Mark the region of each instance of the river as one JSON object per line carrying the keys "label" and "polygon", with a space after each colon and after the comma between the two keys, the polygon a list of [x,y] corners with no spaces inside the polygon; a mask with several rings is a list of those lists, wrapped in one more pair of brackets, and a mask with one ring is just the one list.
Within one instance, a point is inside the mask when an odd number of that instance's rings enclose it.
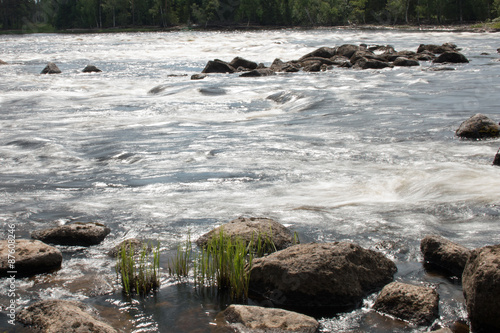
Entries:
{"label": "river", "polygon": [[[435,286],[440,294],[440,322],[445,324],[466,316],[460,283],[423,270],[419,244],[424,235],[437,234],[471,248],[500,243],[500,169],[491,165],[500,140],[468,141],[458,139],[454,132],[463,121],[479,112],[499,121],[500,61],[500,34],[490,33],[327,29],[289,30],[248,32],[198,32],[192,31],[141,33],[0,35],[0,58],[10,64],[0,68],[0,237],[5,240],[8,224],[15,223],[17,236],[27,238],[36,230],[77,221],[95,221],[108,225],[113,230],[102,244],[88,248],[60,247],[64,256],[63,268],[55,274],[17,280],[17,300],[20,308],[36,300],[53,298],[81,300],[96,307],[104,318],[129,332],[209,332],[216,314],[225,305],[195,291],[189,283],[177,284],[165,275],[168,257],[189,232],[194,239],[216,226],[241,216],[270,217],[298,232],[302,242],[351,241],[382,252],[398,264],[397,281]],[[345,44],[392,45],[397,50],[416,50],[420,44],[441,44],[447,42],[456,43],[471,63],[452,66],[454,71],[431,71],[434,64],[423,61],[419,67],[376,70],[334,69],[319,73],[293,73],[261,78],[241,78],[234,74],[215,74],[196,82],[189,77],[201,72],[209,59],[230,60],[237,56],[270,65],[276,57],[288,62],[320,47]],[[117,243],[129,236],[162,242],[163,286],[154,298],[126,300],[119,290],[114,271],[114,260],[105,253]],[[322,320],[322,332],[424,332],[426,327],[414,327],[371,312],[372,294],[361,309]],[[58,64],[62,75],[39,75],[49,60]],[[22,327],[12,330],[3,311],[0,315],[0,331],[21,332]],[[87,64],[97,65],[103,73],[80,73]],[[0,304],[5,306],[9,299],[1,293]]]}

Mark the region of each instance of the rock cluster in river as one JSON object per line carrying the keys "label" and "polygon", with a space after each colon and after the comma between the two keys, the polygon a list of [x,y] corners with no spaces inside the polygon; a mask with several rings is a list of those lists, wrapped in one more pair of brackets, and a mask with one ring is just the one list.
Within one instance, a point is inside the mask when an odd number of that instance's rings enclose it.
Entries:
{"label": "rock cluster in river", "polygon": [[[468,59],[458,51],[457,46],[449,43],[441,45],[429,45],[421,44],[416,51],[396,51],[391,45],[383,46],[379,45],[370,47],[364,44],[359,45],[346,44],[335,47],[322,47],[303,56],[299,59],[285,62],[276,58],[268,68],[263,64],[237,57],[230,62],[217,59],[208,61],[202,72],[203,74],[218,73],[239,73],[243,77],[254,77],[274,75],[278,72],[296,72],[300,71],[311,72],[318,72],[337,67],[361,69],[379,69],[397,66],[419,66],[421,61],[431,61],[435,63],[469,63]],[[199,79],[204,77],[197,75],[191,79]]]}

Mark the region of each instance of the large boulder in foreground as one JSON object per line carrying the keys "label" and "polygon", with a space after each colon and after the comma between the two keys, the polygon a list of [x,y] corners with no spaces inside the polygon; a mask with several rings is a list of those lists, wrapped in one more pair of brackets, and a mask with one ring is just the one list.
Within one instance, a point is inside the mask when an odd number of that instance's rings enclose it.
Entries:
{"label": "large boulder in foreground", "polygon": [[336,242],[334,243],[317,243],[299,244],[261,258],[253,259],[250,274],[250,290],[272,302],[275,306],[294,309],[308,313],[319,311],[334,312],[341,311],[358,307],[366,295],[379,290],[393,280],[393,276],[397,270],[396,265],[382,254],[347,242]]}
{"label": "large boulder in foreground", "polygon": [[433,288],[421,286],[417,286],[398,282],[394,282],[385,286],[380,293],[373,307],[375,310],[418,325],[429,325],[439,316],[439,295]]}
{"label": "large boulder in foreground", "polygon": [[110,233],[110,228],[102,224],[91,222],[86,223],[76,222],[71,224],[43,230],[36,231],[31,234],[31,238],[40,240],[44,242],[61,245],[82,246],[87,246],[96,245],[102,242],[106,236]]}
{"label": "large boulder in foreground", "polygon": [[109,325],[99,320],[96,314],[92,313],[92,309],[80,302],[60,300],[45,300],[33,304],[19,312],[16,317],[16,320],[37,330],[37,332],[49,333],[54,332],[77,333],[89,332],[100,333],[117,333],[117,331]]}
{"label": "large boulder in foreground", "polygon": [[462,123],[456,131],[456,135],[462,138],[473,139],[481,139],[492,138],[500,136],[500,126],[495,122],[486,116],[482,114],[478,113]]}
{"label": "large boulder in foreground", "polygon": [[58,74],[62,73],[61,71],[55,63],[51,62],[49,62],[45,68],[41,71],[41,74]]}
{"label": "large boulder in foreground", "polygon": [[55,248],[37,240],[21,239],[17,239],[15,242],[6,240],[0,241],[0,277],[11,276],[8,272],[15,271],[16,277],[30,276],[42,273],[46,273],[56,269],[60,268],[62,261],[62,255],[59,249]]}
{"label": "large boulder in foreground", "polygon": [[263,333],[285,333],[289,332],[300,333],[316,333],[320,325],[317,320],[309,316],[290,311],[279,309],[259,307],[259,306],[231,305],[218,315],[216,319],[217,325],[217,332],[248,333],[248,332]]}
{"label": "large boulder in foreground", "polygon": [[420,249],[424,256],[424,261],[429,264],[434,268],[436,268],[442,271],[456,276],[461,277],[471,251],[467,248],[463,246],[450,241],[440,236],[434,235],[427,235],[421,242]]}
{"label": "large boulder in foreground", "polygon": [[261,238],[269,237],[273,242],[277,250],[283,249],[289,246],[293,243],[293,235],[290,230],[281,224],[271,219],[265,218],[253,218],[240,217],[220,226],[201,236],[196,242],[198,246],[205,246],[212,237],[218,237],[222,229],[224,235],[233,239],[238,238],[245,240],[247,244],[251,241],[257,241],[260,233]]}
{"label": "large boulder in foreground", "polygon": [[473,250],[465,267],[462,279],[462,285],[471,327],[471,331],[475,333],[483,333],[500,332],[500,245],[495,245]]}

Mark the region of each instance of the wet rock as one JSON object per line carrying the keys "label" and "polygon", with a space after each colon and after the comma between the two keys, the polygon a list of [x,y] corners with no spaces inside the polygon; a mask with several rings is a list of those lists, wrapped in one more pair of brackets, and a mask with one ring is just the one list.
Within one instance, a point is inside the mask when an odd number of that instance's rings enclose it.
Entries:
{"label": "wet rock", "polygon": [[493,165],[498,166],[500,166],[500,149],[499,149],[496,154],[493,161]]}
{"label": "wet rock", "polygon": [[437,54],[441,54],[447,52],[452,52],[456,50],[456,46],[453,46],[455,45],[448,43],[446,43],[442,45],[441,46],[432,44],[422,44],[418,47],[417,52],[417,53],[421,53],[425,51],[432,52],[430,53]]}
{"label": "wet rock", "polygon": [[[30,276],[42,273],[50,272],[61,267],[62,259],[62,255],[59,249],[48,245],[38,240],[20,239],[16,239],[15,242],[8,240],[0,241],[0,277],[6,277],[11,275],[9,271],[16,271],[16,277]],[[8,260],[15,258],[14,262]],[[11,267],[12,262],[15,265]]]}
{"label": "wet rock", "polygon": [[260,77],[276,75],[276,73],[272,70],[268,68],[260,68],[262,69],[257,69],[241,74],[240,77]]}
{"label": "wet rock", "polygon": [[[332,65],[341,66],[342,66],[347,62],[350,64],[349,58],[343,56],[337,55],[331,58],[330,59],[331,63],[332,61]],[[352,63],[351,66],[352,68]]]}
{"label": "wet rock", "polygon": [[227,332],[246,333],[248,332],[263,333],[271,332],[276,333],[284,333],[288,332],[301,333],[313,333],[317,332],[319,325],[318,321],[313,318],[306,315],[281,309],[267,308],[257,306],[231,305],[217,316],[216,320],[218,328],[217,332]]}
{"label": "wet rock", "polygon": [[8,63],[0,59],[0,65],[7,65]]}
{"label": "wet rock", "polygon": [[233,73],[237,70],[236,69],[226,62],[223,61],[218,59],[216,59],[212,61],[208,61],[208,62],[202,72],[206,74],[211,73]]}
{"label": "wet rock", "polygon": [[377,311],[408,321],[418,325],[430,325],[439,314],[438,308],[439,300],[439,295],[433,288],[421,286],[417,286],[398,282],[394,282],[385,286],[380,293],[373,307]]}
{"label": "wet rock", "polygon": [[337,48],[323,47],[321,47],[312,52],[309,53],[300,58],[299,61],[303,61],[308,58],[316,57],[323,58],[330,58],[336,55],[337,53]]}
{"label": "wet rock", "polygon": [[167,89],[170,86],[168,85],[160,85],[153,88],[148,91],[148,94],[155,95],[160,93]]}
{"label": "wet rock", "polygon": [[492,138],[500,136],[500,126],[495,122],[486,116],[482,114],[478,113],[462,123],[456,131],[456,135],[462,138],[473,139],[481,139]]}
{"label": "wet rock", "polygon": [[204,74],[195,74],[191,76],[191,80],[201,80],[206,78],[208,76]]}
{"label": "wet rock", "polygon": [[252,61],[250,61],[240,57],[236,57],[228,64],[231,66],[237,69],[240,67],[248,70],[252,70],[257,68],[258,66],[258,64]]}
{"label": "wet rock", "polygon": [[99,320],[95,312],[90,308],[82,303],[74,301],[58,300],[46,300],[35,303],[24,309],[17,314],[16,320],[41,332],[49,333],[52,332],[78,333],[86,332],[103,333],[117,333],[117,331],[109,325]]}
{"label": "wet rock", "polygon": [[93,65],[88,65],[81,71],[84,73],[93,73],[102,72],[102,70],[101,70],[95,66]]}
{"label": "wet rock", "polygon": [[398,57],[393,63],[394,66],[403,66],[407,67],[414,66],[419,66],[420,64],[418,61],[411,59],[400,57]]}
{"label": "wet rock", "polygon": [[275,72],[296,72],[300,71],[300,65],[296,63],[292,62],[283,62],[283,61],[279,59],[275,59],[270,67],[271,70]]}
{"label": "wet rock", "polygon": [[351,58],[353,54],[361,49],[361,47],[355,45],[349,44],[344,44],[337,48],[337,50],[336,55],[345,56],[343,57]]}
{"label": "wet rock", "polygon": [[397,270],[396,265],[382,254],[371,250],[366,250],[355,244],[343,242],[317,244],[313,243],[295,245],[267,256],[253,260],[250,277],[250,290],[271,302],[276,306],[308,312],[313,311],[320,311],[335,312],[358,307],[365,296],[369,293],[379,290],[385,285],[393,280],[393,276]]}
{"label": "wet rock", "polygon": [[424,256],[424,261],[431,264],[432,266],[456,276],[461,277],[466,263],[470,254],[470,250],[465,247],[450,241],[440,236],[430,235],[421,240],[420,249]]}
{"label": "wet rock", "polygon": [[106,236],[110,233],[110,229],[104,225],[99,223],[90,222],[88,223],[76,222],[71,224],[43,230],[36,231],[32,233],[31,237],[48,243],[63,245],[82,246],[87,246],[96,245],[102,242]]}
{"label": "wet rock", "polygon": [[358,69],[381,69],[386,68],[391,66],[387,63],[382,61],[372,59],[362,58],[355,63],[353,67],[353,68]]}
{"label": "wet rock", "polygon": [[389,45],[378,45],[370,47],[369,46],[368,50],[374,53],[379,54],[389,54],[396,53],[396,51],[393,46]]}
{"label": "wet rock", "polygon": [[445,52],[441,54],[435,59],[432,61],[435,63],[469,63],[469,60],[462,54],[458,52],[455,52],[451,51],[449,52]]}
{"label": "wet rock", "polygon": [[316,57],[309,57],[299,61],[299,64],[302,64],[302,66],[304,66],[303,64],[310,62],[320,62],[323,66],[323,64],[328,65],[333,65],[336,63],[331,60],[331,59]]}
{"label": "wet rock", "polygon": [[433,331],[430,332],[432,333],[455,333],[449,328],[443,328]]}
{"label": "wet rock", "polygon": [[417,55],[415,52],[411,51],[397,51],[399,52],[388,53],[380,55],[380,57],[384,59],[386,61],[392,62],[396,60],[396,59],[400,57],[407,58],[412,58],[416,56]]}
{"label": "wet rock", "polygon": [[58,74],[62,73],[61,71],[55,63],[51,62],[49,62],[45,68],[41,71],[41,74]]}
{"label": "wet rock", "polygon": [[127,239],[121,242],[110,250],[108,253],[109,256],[116,257],[121,251],[124,246],[128,254],[132,248],[133,252],[134,250],[134,254],[140,253],[143,248],[146,247],[150,250],[151,250],[151,246],[148,244],[135,238],[130,238],[132,239]]}
{"label": "wet rock", "polygon": [[434,72],[443,71],[452,71],[456,70],[455,68],[451,67],[431,67],[426,70],[431,71],[436,71]]}
{"label": "wet rock", "polygon": [[317,61],[311,60],[313,61],[306,61],[302,63],[302,70],[305,72],[318,72],[322,70],[322,63],[321,61]]}
{"label": "wet rock", "polygon": [[240,217],[212,230],[209,232],[201,236],[196,242],[198,246],[204,246],[213,236],[218,237],[221,230],[222,229],[225,236],[233,238],[237,237],[244,240],[248,243],[252,240],[256,241],[260,232],[261,236],[267,236],[271,238],[277,250],[283,249],[289,246],[293,243],[293,235],[290,230],[285,227],[281,224],[271,219],[265,218],[253,218]]}
{"label": "wet rock", "polygon": [[471,327],[471,331],[475,333],[500,332],[500,308],[499,304],[500,296],[500,244],[493,246],[488,246],[473,250],[465,267],[462,279],[462,285]]}

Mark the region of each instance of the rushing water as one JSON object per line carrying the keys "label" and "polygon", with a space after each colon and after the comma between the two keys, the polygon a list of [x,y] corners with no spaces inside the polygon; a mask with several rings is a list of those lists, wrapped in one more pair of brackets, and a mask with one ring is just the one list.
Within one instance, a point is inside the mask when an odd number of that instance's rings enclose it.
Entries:
{"label": "rushing water", "polygon": [[[17,280],[18,303],[22,306],[43,298],[77,299],[97,307],[105,319],[129,332],[208,332],[222,303],[194,291],[191,284],[175,284],[166,275],[167,256],[190,231],[193,238],[238,216],[271,217],[299,232],[302,242],[354,241],[364,247],[380,250],[398,263],[397,281],[434,285],[440,294],[440,322],[446,323],[465,317],[461,284],[423,270],[419,243],[426,234],[439,234],[471,248],[500,243],[500,169],[491,165],[500,140],[462,141],[453,134],[462,121],[479,112],[499,120],[500,61],[496,50],[500,45],[499,34],[475,33],[320,30],[303,31],[287,30],[260,32],[200,32],[0,36],[0,58],[10,64],[0,69],[0,235],[4,239],[8,224],[15,223],[18,237],[29,237],[31,231],[74,221],[98,221],[111,227],[112,232],[102,244],[89,248],[62,247],[65,262],[58,273]],[[420,43],[438,44],[454,42],[470,60],[470,64],[454,65],[455,71],[429,71],[433,64],[423,62],[420,67],[359,71],[339,68],[320,73],[294,73],[262,78],[241,78],[236,75],[212,75],[201,81],[190,81],[190,75],[201,72],[207,61],[216,58],[229,61],[236,55],[268,65],[276,58],[291,61],[321,46],[333,46],[348,43],[391,44],[398,50],[416,50]],[[156,297],[128,302],[120,293],[113,270],[114,262],[105,253],[122,239],[132,237],[162,241],[164,282]],[[360,310],[321,320],[323,332],[423,332],[427,328],[410,326],[369,311],[373,295]],[[39,75],[49,60],[57,63],[63,73],[59,75]],[[0,331],[14,332],[3,311],[0,315]],[[80,73],[87,64],[94,64],[104,72],[95,74]],[[1,292],[0,304],[6,306],[9,299]]]}

